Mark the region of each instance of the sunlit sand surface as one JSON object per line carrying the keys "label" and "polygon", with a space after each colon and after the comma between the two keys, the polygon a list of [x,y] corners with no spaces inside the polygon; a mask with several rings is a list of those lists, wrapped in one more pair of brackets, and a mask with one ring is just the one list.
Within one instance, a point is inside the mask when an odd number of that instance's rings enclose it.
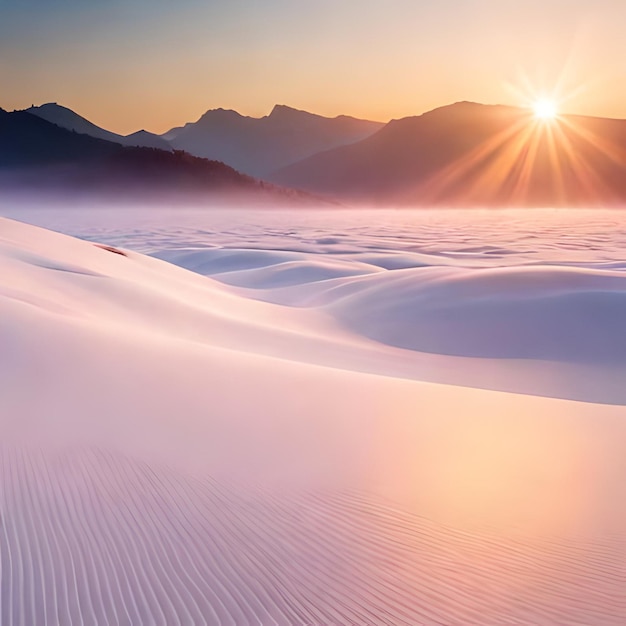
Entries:
{"label": "sunlit sand surface", "polygon": [[0,217],[0,404],[1,624],[622,624],[626,622],[626,504],[621,496],[626,479],[626,420],[625,263],[626,217],[618,212],[428,212],[304,211],[299,213],[24,209],[4,207],[1,213],[88,239],[80,240]]}

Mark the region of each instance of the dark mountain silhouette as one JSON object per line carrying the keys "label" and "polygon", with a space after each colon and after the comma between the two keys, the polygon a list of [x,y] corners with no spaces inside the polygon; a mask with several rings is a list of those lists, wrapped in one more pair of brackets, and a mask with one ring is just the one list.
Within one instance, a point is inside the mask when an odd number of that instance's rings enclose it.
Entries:
{"label": "dark mountain silhouette", "polygon": [[182,151],[165,151],[153,148],[125,146],[65,129],[24,111],[9,113],[0,109],[0,189],[12,191],[27,191],[49,190],[66,192],[105,193],[131,192],[141,195],[163,195],[191,194],[203,196],[214,193],[236,194],[255,200],[302,202],[313,201],[308,195],[279,188],[242,174],[220,162],[195,157]]}
{"label": "dark mountain silhouette", "polygon": [[156,148],[162,150],[171,150],[172,148],[166,141],[159,136],[142,129],[123,138],[122,145],[141,147],[145,147]]}
{"label": "dark mountain silhouette", "polygon": [[263,177],[278,169],[321,151],[359,141],[380,129],[384,124],[345,116],[329,118],[294,109],[278,104],[267,117],[257,118],[243,116],[232,110],[217,109],[206,112],[197,122],[173,129],[163,135],[176,148],[185,150],[197,156],[220,160],[247,174]]}
{"label": "dark mountain silhouette", "polygon": [[68,130],[24,111],[9,113],[2,111],[0,115],[0,168],[23,168],[81,162],[89,162],[116,154],[122,149],[121,145]]}
{"label": "dark mountain silhouette", "polygon": [[170,145],[158,135],[142,130],[127,136],[120,135],[101,128],[76,113],[70,109],[54,103],[49,103],[37,107],[33,106],[25,111],[42,118],[63,128],[109,141],[129,146],[151,147],[166,150],[171,149]]}
{"label": "dark mountain silhouette", "polygon": [[317,154],[285,168],[270,177],[275,182],[325,195],[374,204],[446,205],[451,206],[545,206],[614,205],[626,203],[626,120],[619,120],[567,115],[551,121],[539,121],[528,110],[504,106],[492,106],[463,102],[437,109],[419,116],[395,120],[373,135],[359,142]]}

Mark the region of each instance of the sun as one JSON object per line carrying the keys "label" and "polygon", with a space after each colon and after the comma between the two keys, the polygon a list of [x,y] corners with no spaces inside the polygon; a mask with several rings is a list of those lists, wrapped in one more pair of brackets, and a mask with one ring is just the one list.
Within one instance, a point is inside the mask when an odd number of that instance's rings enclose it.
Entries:
{"label": "sun", "polygon": [[543,99],[535,102],[533,106],[534,114],[539,119],[547,121],[553,120],[557,115],[557,108],[555,103],[550,100]]}

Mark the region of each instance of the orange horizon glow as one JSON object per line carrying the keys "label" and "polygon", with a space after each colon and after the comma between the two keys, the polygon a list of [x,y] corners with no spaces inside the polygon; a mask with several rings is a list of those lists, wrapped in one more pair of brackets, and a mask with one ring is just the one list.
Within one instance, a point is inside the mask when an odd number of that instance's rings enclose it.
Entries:
{"label": "orange horizon glow", "polygon": [[526,105],[509,87],[527,81],[539,93],[552,97],[552,89],[571,94],[561,110],[599,117],[626,118],[626,74],[622,58],[626,58],[626,41],[622,35],[622,24],[626,23],[626,3],[600,0],[592,6],[580,0],[556,0],[530,0],[524,3],[504,3],[493,0],[475,0],[468,6],[445,7],[450,3],[425,3],[412,0],[375,0],[366,6],[353,0],[338,3],[327,0],[301,5],[274,0],[245,7],[223,0],[207,3],[189,0],[172,3],[137,0],[89,3],[66,0],[51,4],[41,0],[14,2],[0,9],[0,83],[3,87],[0,107],[10,110],[57,101],[105,129],[125,135],[141,129],[159,133],[197,119],[210,108],[228,108],[253,117],[266,116],[277,103],[331,117],[343,114],[382,122],[420,114],[457,101]]}
{"label": "orange horizon glow", "polygon": [[[198,121],[207,111],[215,109],[230,109],[239,113],[243,116],[259,119],[268,116],[276,105],[284,105],[294,109],[300,110],[330,118],[341,116],[348,116],[378,122],[385,124],[392,120],[418,116],[433,110],[451,105],[458,102],[468,101],[491,106],[505,106],[521,109],[531,109],[535,117],[544,121],[552,121],[558,117],[571,116],[600,117],[610,119],[626,119],[626,108],[623,115],[601,115],[583,110],[572,110],[562,113],[556,103],[547,99],[534,102],[529,104],[527,99],[516,100],[509,98],[504,101],[482,102],[475,100],[457,100],[443,101],[428,108],[393,116],[370,116],[349,111],[340,110],[336,112],[333,108],[329,111],[296,106],[287,102],[277,102],[270,106],[267,110],[259,112],[255,111],[249,112],[246,107],[241,108],[225,106],[218,104],[202,109],[177,123],[168,122],[152,130],[145,125],[127,127],[108,123],[96,114],[91,115],[85,110],[62,101],[52,100],[43,100],[16,107],[15,110],[21,110],[34,106],[40,106],[51,102],[70,109],[103,129],[123,135],[127,135],[138,130],[146,130],[160,135],[166,133],[173,128]],[[0,107],[10,111],[12,109],[0,101]],[[120,109],[120,116],[124,113]]]}
{"label": "orange horizon glow", "polygon": [[[473,200],[498,196],[505,202],[522,205],[528,201],[533,179],[543,168],[537,166],[540,158],[547,162],[551,177],[545,181],[543,187],[550,186],[561,203],[567,203],[565,177],[574,182],[577,190],[576,197],[611,201],[612,194],[591,162],[590,155],[598,155],[605,161],[620,165],[626,162],[626,150],[600,137],[578,121],[576,116],[559,114],[557,100],[544,97],[537,98],[531,94],[524,98],[529,115],[513,116],[500,132],[474,148],[436,174],[428,183],[414,191],[425,198],[435,201],[456,185],[464,185],[466,198]],[[463,182],[469,178],[469,185]]]}

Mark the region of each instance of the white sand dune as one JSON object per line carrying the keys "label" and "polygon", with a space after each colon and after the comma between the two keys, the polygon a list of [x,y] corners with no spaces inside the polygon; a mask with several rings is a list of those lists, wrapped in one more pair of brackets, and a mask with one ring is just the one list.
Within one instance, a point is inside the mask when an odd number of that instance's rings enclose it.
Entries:
{"label": "white sand dune", "polygon": [[[374,266],[313,265],[315,281],[284,286],[284,263],[307,263],[304,258],[275,258],[276,263],[236,264],[221,271],[263,271],[263,289],[230,286],[135,252],[119,255],[71,237],[0,219],[0,417],[2,425],[0,513],[1,624],[621,624],[626,623],[626,504],[621,496],[626,479],[626,409],[607,371],[619,371],[624,352],[614,319],[622,310],[622,279],[618,272],[572,269],[489,270],[466,276],[458,267],[380,271]],[[540,377],[556,396],[569,397],[568,387],[589,380],[584,399],[613,394],[614,405],[476,389],[475,369],[497,378],[498,364],[505,372],[500,388],[525,372],[524,385],[541,392]],[[513,331],[494,342],[481,318],[493,310],[513,320]],[[482,343],[464,343],[463,327],[450,311],[455,300]],[[573,332],[597,313],[607,317],[583,339]],[[562,315],[568,322],[547,353],[538,352],[548,333],[559,332]],[[542,365],[556,363],[565,382],[546,378]],[[571,297],[592,304],[572,310]],[[457,386],[423,382],[434,377]],[[538,330],[529,311],[545,324]]]}
{"label": "white sand dune", "polygon": [[435,268],[395,271],[392,276],[373,276],[359,282],[356,293],[353,281],[343,281],[318,295],[319,301],[331,304],[330,311],[349,326],[364,334],[384,343],[414,350],[474,357],[622,363],[626,360],[626,335],[623,331],[623,321],[626,315],[626,275],[618,272],[544,266],[537,267],[466,270],[455,268]]}
{"label": "white sand dune", "polygon": [[[323,363],[404,378],[603,403],[626,404],[626,340],[621,328],[626,311],[626,275],[616,267],[602,269],[563,265],[532,265],[505,267],[471,268],[447,265],[408,267],[394,265],[394,254],[386,254],[390,271],[362,261],[363,255],[327,255],[266,250],[216,248],[208,249],[161,251],[157,256],[221,282],[242,288],[230,291],[246,298],[308,310],[297,314],[309,330],[324,319],[324,340],[333,322],[332,338],[351,343],[351,350],[334,351]],[[311,360],[310,351],[302,359]],[[375,261],[384,265],[383,257]]]}
{"label": "white sand dune", "polygon": [[[169,251],[157,256],[230,285],[244,287],[263,292],[240,292],[255,298],[279,304],[324,309],[354,331],[386,344],[423,352],[473,357],[607,363],[613,364],[626,362],[626,334],[621,331],[626,311],[626,274],[614,263],[600,269],[560,266],[535,266],[470,269],[455,267],[413,267],[386,272],[374,265],[353,260],[321,258],[317,255],[254,250],[212,249],[189,252]],[[288,255],[293,260],[283,261],[281,255]],[[231,269],[233,261],[239,269]]]}

